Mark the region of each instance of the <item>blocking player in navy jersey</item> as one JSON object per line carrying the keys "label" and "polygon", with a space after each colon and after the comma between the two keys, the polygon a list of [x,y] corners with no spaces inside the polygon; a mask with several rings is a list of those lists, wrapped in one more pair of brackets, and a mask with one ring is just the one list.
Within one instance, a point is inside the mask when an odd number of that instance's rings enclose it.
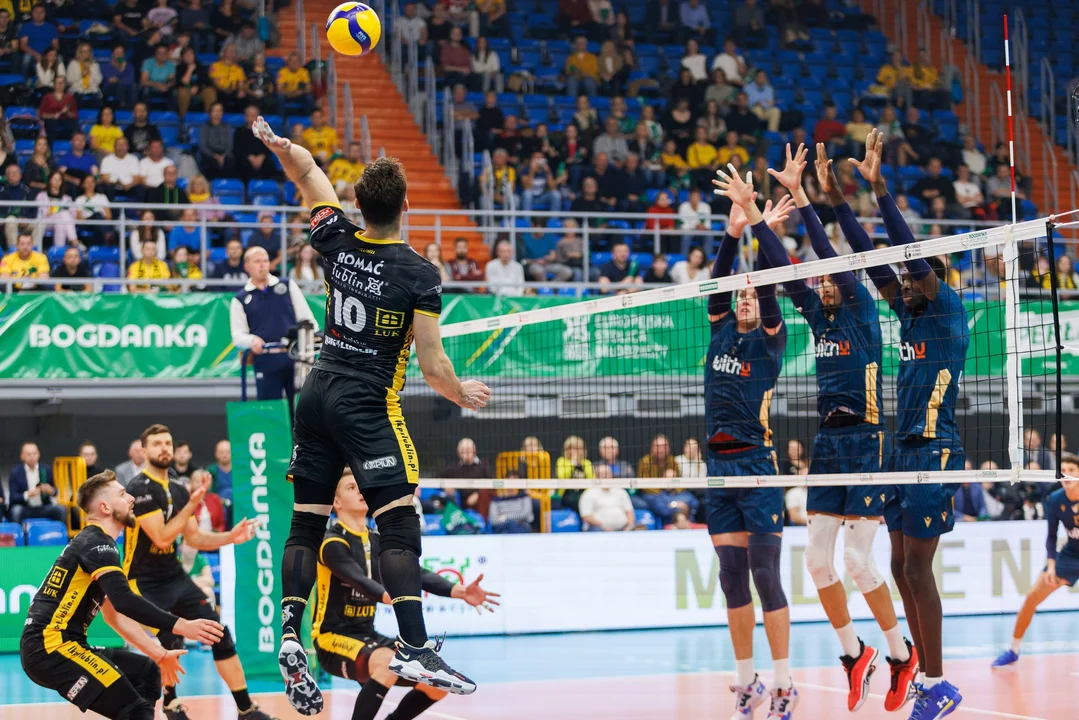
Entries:
{"label": "blocking player in navy jersey", "polygon": [[[337,486],[334,505],[337,520],[326,533],[320,551],[312,636],[321,667],[334,676],[356,681],[362,685],[353,710],[352,720],[374,720],[390,687],[396,685],[415,686],[385,720],[412,720],[445,696],[447,691],[434,685],[419,685],[400,679],[388,669],[394,654],[394,640],[378,633],[374,626],[377,604],[392,602],[380,582],[379,565],[371,560],[379,555],[380,534],[368,530],[367,504],[351,471],[347,469]],[[458,598],[475,607],[493,611],[499,594],[488,592],[481,587],[482,575],[468,585],[454,584],[437,574],[424,570],[421,579],[423,590],[437,596]]]}
{"label": "blocking player in navy jersey", "polygon": [[[991,665],[995,668],[1008,666],[1018,662],[1022,639],[1032,620],[1038,606],[1054,592],[1063,587],[1074,587],[1079,578],[1079,457],[1067,454],[1061,457],[1060,470],[1063,487],[1049,494],[1043,503],[1047,525],[1046,552],[1047,558],[1045,568],[1027,595],[1017,615],[1011,646],[1000,655]],[[1058,551],[1058,528],[1061,524],[1066,532],[1063,546]]]}
{"label": "blocking player in navy jersey", "polygon": [[[965,455],[954,412],[969,342],[966,310],[958,294],[947,285],[944,264],[934,257],[922,259],[911,232],[881,176],[882,136],[872,130],[867,139],[865,160],[851,160],[873,188],[891,244],[909,246],[901,281],[886,267],[874,268],[875,280],[882,297],[890,304],[900,323],[900,364],[896,380],[898,407],[893,458],[894,472],[952,471],[965,469]],[[943,679],[941,602],[933,571],[933,561],[941,535],[951,531],[954,524],[953,497],[956,485],[935,484],[900,485],[884,511],[892,543],[892,573],[902,598],[925,681],[913,684],[915,704],[910,720],[938,720],[954,711],[963,699],[957,688]]]}
{"label": "blocking player in navy jersey", "polygon": [[[815,341],[819,428],[814,442],[810,474],[853,473],[877,473],[887,469],[888,455],[881,406],[881,332],[875,299],[850,271],[821,276],[815,293],[801,279],[783,284],[812,330]],[[834,562],[836,541],[841,526],[846,525],[844,563],[885,634],[892,652],[909,658],[887,585],[873,562],[872,542],[883,517],[883,504],[890,489],[884,486],[863,485],[808,488],[808,543],[805,554],[806,564],[827,615],[839,637],[844,651],[841,659],[849,683],[848,710],[855,711],[866,701],[878,651],[860,641],[849,615],[846,590]],[[814,250],[821,259],[838,256],[801,183],[808,151],[800,145],[793,157],[788,143],[786,165],[781,173],[769,168],[769,173],[791,192]],[[791,264],[784,247],[770,236],[759,238],[759,249],[775,267]],[[835,187],[823,145],[818,145],[816,168],[823,188]],[[901,687],[901,699],[906,697],[907,687]]]}
{"label": "blocking player in navy jersey", "polygon": [[492,393],[481,381],[460,381],[443,349],[439,326],[442,286],[439,271],[401,239],[402,216],[408,210],[407,181],[402,165],[394,158],[380,158],[368,165],[355,187],[356,205],[364,217],[364,230],[352,223],[339,204],[334,188],[307,150],[276,135],[261,116],[251,129],[275,154],[311,209],[311,245],[322,255],[327,287],[325,330],[320,360],[307,378],[295,410],[293,458],[288,473],[294,492],[293,516],[282,559],[282,643],[278,657],[290,704],[303,715],[320,713],[324,698],[309,670],[306,653],[298,638],[307,600],[316,580],[318,553],[343,467],[351,467],[382,536],[379,565],[399,625],[398,651],[389,668],[396,674],[414,682],[435,683],[452,693],[467,694],[476,690],[476,684],[444,663],[426,633],[421,596],[421,526],[412,504],[420,464],[401,410],[400,396],[414,340],[421,373],[433,390],[465,409],[483,408]]}
{"label": "blocking player in navy jersey", "polygon": [[[709,476],[778,476],[778,465],[769,422],[770,403],[783,362],[787,333],[773,285],[741,289],[732,309],[730,292],[709,295],[707,310],[712,332],[705,366],[705,393]],[[790,720],[799,696],[792,683],[788,666],[790,622],[787,600],[781,584],[780,556],[784,509],[784,490],[780,487],[744,489],[708,489],[706,498],[708,530],[720,561],[720,586],[726,598],[729,626],[737,667],[734,720],[748,719],[766,698],[766,688],[754,672],[753,649],[754,608],[750,591],[750,574],[760,599],[775,670],[768,720]],[[717,171],[716,190],[733,202],[728,230],[721,243],[711,276],[719,279],[731,273],[739,239],[747,224],[752,226],[755,237],[775,236],[768,223],[785,219],[791,205],[788,198],[773,211],[769,202],[767,219],[757,207],[750,175],[743,181],[731,165],[729,175]],[[769,267],[765,257],[758,256],[760,268]]]}
{"label": "blocking player in navy jersey", "polygon": [[[127,583],[115,539],[127,528],[135,527],[134,498],[117,481],[112,470],[88,478],[77,490],[77,505],[86,513],[87,525],[69,542],[51,568],[31,603],[20,641],[20,657],[25,674],[38,685],[54,690],[83,713],[89,710],[112,720],[153,720],[163,681],[175,685],[183,672],[178,659],[187,652],[181,648],[169,649],[143,630],[142,625],[213,645],[222,638],[223,626],[210,619],[185,620],[160,609],[132,592]],[[86,631],[100,610],[107,624],[143,655],[120,649],[89,647]]]}

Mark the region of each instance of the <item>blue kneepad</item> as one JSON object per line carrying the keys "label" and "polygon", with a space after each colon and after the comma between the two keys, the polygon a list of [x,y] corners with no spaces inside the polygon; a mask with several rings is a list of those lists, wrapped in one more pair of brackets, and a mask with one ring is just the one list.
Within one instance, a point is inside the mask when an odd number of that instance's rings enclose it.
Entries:
{"label": "blue kneepad", "polygon": [[752,603],[749,581],[749,562],[746,548],[726,545],[722,545],[715,548],[720,564],[719,578],[721,587],[725,597],[728,609],[736,609]]}
{"label": "blue kneepad", "polygon": [[782,588],[780,568],[781,538],[773,535],[751,535],[749,539],[748,560],[762,608],[766,613],[787,608],[787,599]]}

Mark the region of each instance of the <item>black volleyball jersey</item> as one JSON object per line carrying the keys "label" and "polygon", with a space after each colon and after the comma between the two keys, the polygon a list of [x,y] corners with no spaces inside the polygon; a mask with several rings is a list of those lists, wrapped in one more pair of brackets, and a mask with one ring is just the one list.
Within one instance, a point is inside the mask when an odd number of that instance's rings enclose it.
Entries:
{"label": "black volleyball jersey", "polygon": [[185,574],[176,553],[177,540],[166,550],[157,547],[141,529],[141,522],[145,517],[160,512],[166,524],[188,503],[189,493],[184,485],[172,479],[163,483],[143,473],[138,474],[127,486],[127,491],[135,498],[134,513],[140,524],[126,531],[126,552],[124,569],[130,579],[164,580]]}

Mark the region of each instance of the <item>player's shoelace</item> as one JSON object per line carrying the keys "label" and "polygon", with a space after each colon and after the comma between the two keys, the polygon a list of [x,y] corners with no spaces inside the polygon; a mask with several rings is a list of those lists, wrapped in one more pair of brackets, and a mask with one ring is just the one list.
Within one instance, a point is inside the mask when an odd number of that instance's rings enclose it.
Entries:
{"label": "player's shoelace", "polygon": [[908,697],[914,697],[914,703],[912,717],[919,717],[921,713],[925,711],[928,706],[929,698],[922,685],[917,683],[912,683],[910,690],[908,692]]}
{"label": "player's shoelace", "polygon": [[738,698],[736,705],[736,711],[744,711],[749,707],[750,703],[754,696],[754,684],[747,686],[730,686],[729,688],[732,693],[736,693]]}
{"label": "player's shoelace", "polygon": [[793,699],[789,691],[783,691],[783,695],[774,694],[771,701],[770,712],[771,715],[782,717],[786,714]]}

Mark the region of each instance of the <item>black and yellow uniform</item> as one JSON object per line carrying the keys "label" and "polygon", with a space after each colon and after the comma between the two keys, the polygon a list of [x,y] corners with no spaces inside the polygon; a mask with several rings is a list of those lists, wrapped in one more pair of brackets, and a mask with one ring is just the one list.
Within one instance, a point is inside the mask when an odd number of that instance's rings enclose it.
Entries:
{"label": "black and yellow uniform", "polygon": [[[167,549],[160,549],[141,529],[141,523],[146,517],[159,513],[166,524],[188,503],[190,496],[186,487],[177,481],[160,482],[144,473],[140,473],[127,485],[127,491],[135,497],[134,513],[140,524],[135,529],[127,531],[127,552],[124,568],[132,590],[157,606],[185,619],[209,619],[220,622],[218,613],[213,603],[185,572],[176,553],[176,541]],[[227,627],[223,639],[212,646],[214,660],[228,659],[236,654],[234,643]],[[171,633],[159,633],[159,642],[168,649],[182,649],[184,639]]]}
{"label": "black and yellow uniform", "polygon": [[132,593],[126,582],[115,540],[98,525],[90,524],[71,540],[50,569],[30,607],[20,642],[20,654],[24,672],[37,684],[54,690],[84,712],[89,709],[107,717],[153,718],[153,704],[161,694],[160,674],[154,662],[142,655],[118,649],[90,648],[87,639],[87,630],[107,596],[117,611],[151,627],[171,630],[178,618],[162,611]]}
{"label": "black and yellow uniform", "polygon": [[418,482],[418,457],[402,416],[398,392],[403,388],[413,335],[413,321],[416,313],[437,317],[441,311],[441,278],[438,270],[403,241],[367,239],[337,205],[317,204],[311,211],[311,245],[321,254],[327,286],[325,331],[320,359],[304,385],[294,414],[294,454],[288,478],[306,480],[318,486],[319,497],[299,501],[332,504],[336,485],[346,464],[352,469],[361,490]]}
{"label": "black and yellow uniform", "polygon": [[[377,562],[379,551],[379,533],[363,529],[354,529],[337,520],[327,531],[320,549],[316,590],[317,595],[312,635],[320,664],[329,674],[363,683],[369,679],[368,664],[370,654],[380,647],[393,648],[394,640],[377,632],[374,626],[376,609],[384,594]],[[423,570],[421,580],[424,591],[449,598],[454,584],[435,573]],[[406,681],[399,681],[398,685],[412,685]]]}

